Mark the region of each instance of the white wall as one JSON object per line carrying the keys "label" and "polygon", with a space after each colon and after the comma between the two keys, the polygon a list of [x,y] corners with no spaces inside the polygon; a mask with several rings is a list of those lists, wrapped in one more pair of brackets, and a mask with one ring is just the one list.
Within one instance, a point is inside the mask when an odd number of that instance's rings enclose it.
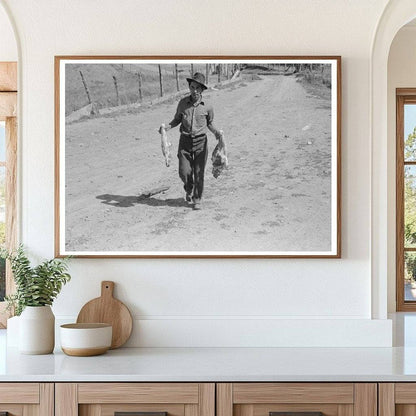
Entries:
{"label": "white wall", "polygon": [[[180,54],[326,55],[341,55],[343,59],[342,192],[342,260],[305,260],[271,259],[267,260],[73,259],[71,270],[73,278],[55,303],[54,310],[59,318],[72,321],[85,301],[98,295],[100,280],[114,280],[118,286],[116,295],[126,303],[137,320],[135,336],[129,345],[344,345],[388,345],[392,339],[389,321],[371,320],[371,298],[372,290],[370,248],[371,175],[370,108],[370,57],[373,34],[387,0],[314,0],[212,1],[191,3],[184,0],[136,1],[92,0],[88,1],[44,0],[29,2],[22,0],[1,0],[10,10],[20,36],[22,54],[20,78],[21,93],[21,180],[22,240],[37,257],[52,257],[54,244],[54,86],[53,55],[122,55]],[[251,337],[242,337],[249,330]]]}
{"label": "white wall", "polygon": [[389,215],[388,240],[389,244],[388,249],[389,255],[388,260],[388,273],[389,291],[388,304],[389,312],[394,312],[396,307],[395,302],[396,288],[395,290],[396,276],[395,253],[396,248],[395,241],[396,239],[395,234],[396,230],[395,223],[395,196],[396,188],[395,184],[396,172],[396,95],[396,88],[406,88],[404,87],[416,88],[416,25],[414,26],[405,26],[397,33],[391,45],[388,63],[388,155],[387,163],[388,173],[388,199],[389,203],[388,210]]}
{"label": "white wall", "polygon": [[4,8],[0,6],[0,61],[18,61],[18,52],[17,47],[16,40],[10,20]]}

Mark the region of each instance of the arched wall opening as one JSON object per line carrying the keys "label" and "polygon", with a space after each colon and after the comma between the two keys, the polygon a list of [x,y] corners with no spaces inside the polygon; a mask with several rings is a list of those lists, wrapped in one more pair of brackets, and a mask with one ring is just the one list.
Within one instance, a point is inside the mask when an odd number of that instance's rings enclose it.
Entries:
{"label": "arched wall opening", "polygon": [[392,187],[395,175],[394,171],[395,159],[394,143],[395,137],[391,137],[391,105],[389,101],[388,74],[388,61],[390,49],[393,41],[400,29],[416,17],[416,5],[413,0],[394,0],[388,3],[380,20],[374,38],[371,59],[371,95],[370,99],[371,111],[371,132],[372,150],[371,154],[372,176],[371,222],[372,236],[371,240],[372,278],[372,319],[386,319],[388,312],[393,312],[392,308],[394,293],[392,282],[395,277],[395,229],[392,225],[395,214],[394,183]]}
{"label": "arched wall opening", "polygon": [[[18,116],[17,111],[20,106],[17,105],[18,99],[17,71],[19,67],[19,47],[14,24],[7,6],[4,1],[0,0],[0,105],[1,109],[0,116],[0,144],[1,174],[0,183],[2,198],[0,213],[1,237],[1,245],[9,250],[17,246],[19,217],[17,202],[20,187],[17,186],[18,164],[18,137]],[[5,295],[12,293],[14,289],[13,277],[9,266],[3,261],[1,265],[0,278],[0,306],[2,310],[0,314],[0,328],[6,326],[7,313],[5,311]]]}
{"label": "arched wall opening", "polygon": [[[397,250],[396,243],[396,165],[398,157],[396,153],[397,120],[396,109],[397,104],[396,89],[401,88],[416,88],[416,48],[416,20],[412,20],[400,29],[395,36],[391,44],[388,61],[387,108],[388,115],[387,126],[387,150],[388,158],[387,163],[388,181],[387,185],[388,189],[388,290],[388,313],[396,312],[396,293],[399,289],[406,300],[412,300],[415,293],[410,284],[404,281],[404,275],[401,282],[406,288],[396,289],[396,263],[404,261],[400,258],[396,262],[395,254]],[[407,105],[405,125],[405,137],[413,130],[416,105]],[[409,274],[413,267],[410,259],[406,268]],[[408,165],[409,173],[413,172],[414,168]],[[410,208],[413,204],[408,205],[409,200],[405,206]],[[413,258],[412,252],[405,252]],[[407,209],[407,216],[412,213]]]}

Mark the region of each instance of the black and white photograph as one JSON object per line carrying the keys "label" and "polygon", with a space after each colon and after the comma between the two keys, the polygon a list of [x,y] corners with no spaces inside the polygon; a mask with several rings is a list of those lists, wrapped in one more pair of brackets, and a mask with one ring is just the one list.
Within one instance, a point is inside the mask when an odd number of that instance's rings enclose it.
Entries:
{"label": "black and white photograph", "polygon": [[103,257],[340,257],[340,189],[341,57],[112,57],[56,56],[55,60],[56,184],[56,256]]}

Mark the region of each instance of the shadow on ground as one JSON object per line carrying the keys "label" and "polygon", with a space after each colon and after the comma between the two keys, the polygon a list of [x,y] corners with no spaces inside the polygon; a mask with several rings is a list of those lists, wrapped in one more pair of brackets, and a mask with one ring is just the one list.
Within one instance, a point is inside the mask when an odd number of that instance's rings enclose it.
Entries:
{"label": "shadow on ground", "polygon": [[96,198],[102,200],[102,203],[110,206],[126,208],[132,207],[139,204],[157,207],[163,206],[174,207],[186,207],[193,208],[185,202],[183,198],[167,199],[163,200],[151,197],[140,195],[130,196],[118,195],[104,194],[96,196]]}

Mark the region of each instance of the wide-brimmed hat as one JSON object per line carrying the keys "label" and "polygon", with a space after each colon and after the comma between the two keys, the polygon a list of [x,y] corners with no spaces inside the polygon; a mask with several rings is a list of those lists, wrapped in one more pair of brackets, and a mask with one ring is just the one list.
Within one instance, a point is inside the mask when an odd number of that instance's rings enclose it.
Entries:
{"label": "wide-brimmed hat", "polygon": [[208,88],[205,84],[205,77],[202,73],[198,72],[194,73],[194,74],[192,78],[186,78],[188,82],[189,83],[193,81],[199,84],[203,87],[204,90]]}

